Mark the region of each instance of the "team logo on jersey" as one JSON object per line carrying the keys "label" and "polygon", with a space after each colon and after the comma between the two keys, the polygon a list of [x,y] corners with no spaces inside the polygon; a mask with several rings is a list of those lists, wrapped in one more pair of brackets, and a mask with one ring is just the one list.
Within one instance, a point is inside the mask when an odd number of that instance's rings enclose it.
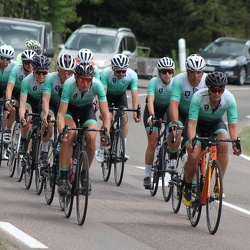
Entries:
{"label": "team logo on jersey", "polygon": [[114,83],[116,83],[117,79],[115,78],[113,78],[112,81]]}
{"label": "team logo on jersey", "polygon": [[77,99],[78,94],[76,92],[73,96],[73,99]]}
{"label": "team logo on jersey", "polygon": [[207,111],[209,110],[209,104],[204,104],[204,110]]}
{"label": "team logo on jersey", "polygon": [[55,86],[55,91],[58,92],[60,88],[60,86],[58,85]]}
{"label": "team logo on jersey", "polygon": [[20,75],[18,79],[20,79],[18,80],[22,82],[23,78],[24,78],[23,75]]}
{"label": "team logo on jersey", "polygon": [[33,91],[36,91],[37,90],[37,86],[33,86]]}
{"label": "team logo on jersey", "polygon": [[185,98],[189,98],[190,96],[190,91],[185,91]]}
{"label": "team logo on jersey", "polygon": [[163,88],[159,88],[158,90],[159,94],[162,94],[163,92]]}

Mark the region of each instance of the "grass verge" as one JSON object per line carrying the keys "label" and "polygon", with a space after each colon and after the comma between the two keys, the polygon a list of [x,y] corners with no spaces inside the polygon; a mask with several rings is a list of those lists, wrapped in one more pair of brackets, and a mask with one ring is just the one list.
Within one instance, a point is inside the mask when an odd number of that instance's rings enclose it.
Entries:
{"label": "grass verge", "polygon": [[240,134],[241,141],[241,145],[245,155],[246,155],[250,156],[250,126],[248,126],[243,128]]}

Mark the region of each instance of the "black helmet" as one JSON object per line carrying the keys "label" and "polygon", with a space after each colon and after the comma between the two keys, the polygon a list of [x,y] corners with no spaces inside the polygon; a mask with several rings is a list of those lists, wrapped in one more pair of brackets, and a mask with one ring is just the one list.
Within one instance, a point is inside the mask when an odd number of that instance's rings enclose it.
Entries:
{"label": "black helmet", "polygon": [[93,66],[91,65],[93,64],[81,62],[77,64],[74,71],[75,75],[78,77],[94,76],[95,70]]}
{"label": "black helmet", "polygon": [[228,82],[227,78],[225,74],[221,72],[212,72],[207,75],[205,80],[206,86],[210,88],[210,87],[214,88],[213,87],[221,88],[225,87],[225,86]]}
{"label": "black helmet", "polygon": [[36,44],[33,44],[29,46],[28,49],[31,50],[35,51],[39,56],[40,54],[41,56],[42,52],[41,46],[40,46]]}
{"label": "black helmet", "polygon": [[49,70],[51,65],[51,62],[50,61],[46,56],[42,55],[35,55],[33,58],[32,63],[33,69],[36,70]]}

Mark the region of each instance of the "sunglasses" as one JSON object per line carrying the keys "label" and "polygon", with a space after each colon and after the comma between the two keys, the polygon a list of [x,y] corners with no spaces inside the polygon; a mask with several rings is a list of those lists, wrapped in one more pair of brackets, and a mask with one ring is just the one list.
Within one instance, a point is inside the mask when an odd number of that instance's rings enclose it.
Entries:
{"label": "sunglasses", "polygon": [[48,72],[46,71],[34,71],[36,75],[40,75],[38,76],[43,75],[44,76],[48,74]]}
{"label": "sunglasses", "polygon": [[11,59],[11,58],[1,56],[0,58],[1,60],[5,60],[9,62]]}
{"label": "sunglasses", "polygon": [[68,70],[60,69],[59,72],[59,74],[64,75],[72,75],[73,73],[73,71],[72,70]]}
{"label": "sunglasses", "polygon": [[209,88],[209,89],[212,93],[216,93],[219,92],[217,93],[222,94],[224,92],[225,88]]}
{"label": "sunglasses", "polygon": [[91,77],[77,77],[77,82],[81,84],[85,83],[89,84],[92,83],[92,79],[94,78]]}
{"label": "sunglasses", "polygon": [[32,61],[30,60],[25,60],[27,61],[23,61],[23,65],[24,64],[28,65],[32,63]]}
{"label": "sunglasses", "polygon": [[169,73],[167,74],[173,74],[174,70],[173,72],[173,69],[163,69],[159,71],[161,72],[160,73],[165,75],[165,74]]}
{"label": "sunglasses", "polygon": [[118,74],[126,74],[126,71],[128,70],[115,70],[115,73]]}

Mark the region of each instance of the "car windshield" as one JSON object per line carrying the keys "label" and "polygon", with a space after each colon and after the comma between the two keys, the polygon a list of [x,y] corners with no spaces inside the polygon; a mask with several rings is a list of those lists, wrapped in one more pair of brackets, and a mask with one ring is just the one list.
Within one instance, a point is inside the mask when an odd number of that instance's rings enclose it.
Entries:
{"label": "car windshield", "polygon": [[87,48],[91,50],[95,53],[111,53],[115,51],[115,47],[117,42],[117,38],[112,36],[96,34],[80,33],[74,33],[69,39],[65,45],[65,48],[71,50],[79,50],[83,48]]}
{"label": "car windshield", "polygon": [[25,42],[29,40],[35,40],[40,41],[40,37],[38,36],[42,33],[41,32],[39,27],[36,27],[18,24],[0,23],[0,45],[1,45],[5,44],[10,45],[16,50],[24,50],[25,48]]}
{"label": "car windshield", "polygon": [[245,54],[246,50],[246,47],[244,43],[235,42],[229,41],[224,41],[222,42],[214,42],[207,46],[204,50],[205,52],[213,54],[222,54],[231,55],[235,56]]}

